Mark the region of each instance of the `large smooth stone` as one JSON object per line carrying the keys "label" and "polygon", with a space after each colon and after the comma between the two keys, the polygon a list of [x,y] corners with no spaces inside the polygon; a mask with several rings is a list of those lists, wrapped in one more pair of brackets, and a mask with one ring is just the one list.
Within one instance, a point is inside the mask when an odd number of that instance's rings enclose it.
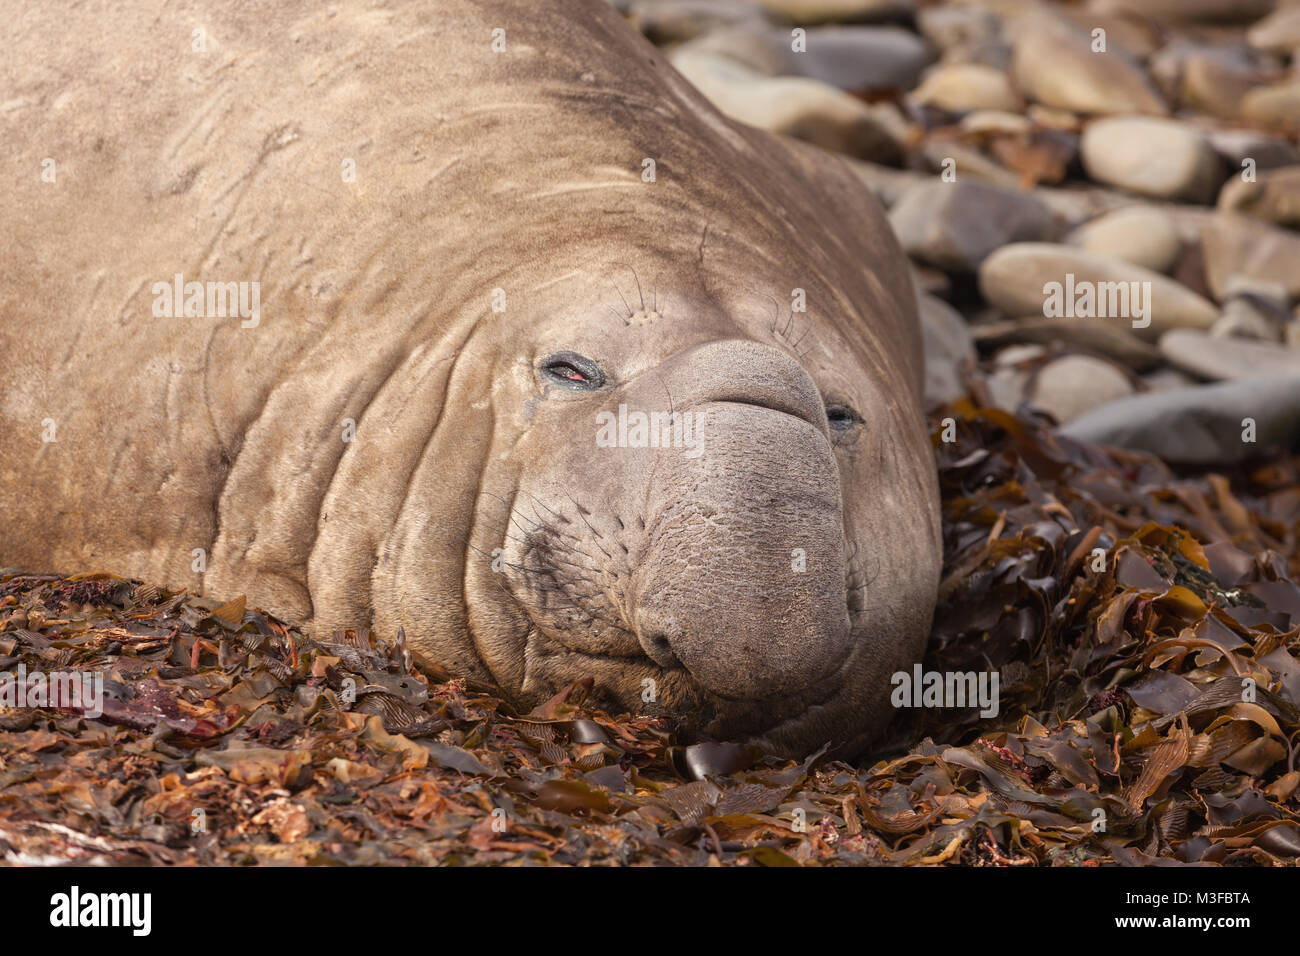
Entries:
{"label": "large smooth stone", "polygon": [[1111,256],[1160,273],[1168,273],[1178,260],[1182,250],[1182,243],[1172,218],[1157,208],[1149,206],[1132,206],[1118,209],[1098,217],[1082,225],[1067,237],[1067,242],[1093,253]]}
{"label": "large smooth stone", "polygon": [[1046,361],[1047,349],[1040,345],[1016,344],[1001,350],[991,359],[989,373],[983,378],[983,383],[994,405],[1013,414],[1017,412],[1022,404],[1028,401],[1028,395],[1033,369]]}
{"label": "large smooth stone", "polygon": [[1030,402],[1037,409],[1048,413],[1059,423],[1065,423],[1076,419],[1093,409],[1133,394],[1134,388],[1127,375],[1108,361],[1086,355],[1068,355],[1051,361],[1043,366],[1034,380]]}
{"label": "large smooth stone", "polygon": [[1268,343],[1240,338],[1222,338],[1191,330],[1174,330],[1162,336],[1159,343],[1160,351],[1171,365],[1201,378],[1218,381],[1250,379],[1278,375],[1300,375],[1300,351],[1281,347],[1275,343]]}
{"label": "large smooth stone", "polygon": [[1218,208],[1224,211],[1237,212],[1290,227],[1300,227],[1300,165],[1278,169],[1257,171],[1255,182],[1244,181],[1240,175],[1235,176],[1224,185],[1218,200]]}
{"label": "large smooth stone", "polygon": [[1256,88],[1245,95],[1241,103],[1241,110],[1243,118],[1278,128],[1294,130],[1300,127],[1300,81],[1291,81]]}
{"label": "large smooth stone", "polygon": [[990,253],[1008,243],[1048,239],[1056,232],[1055,218],[1044,204],[1031,196],[995,186],[970,181],[946,182],[935,179],[906,192],[890,211],[890,222],[905,251],[917,259],[947,270],[973,272]]}
{"label": "large smooth stone", "polygon": [[914,11],[914,3],[910,0],[758,0],[762,7],[772,14],[800,24],[838,22],[892,20],[912,15]]}
{"label": "large smooth stone", "polygon": [[1292,321],[1286,289],[1277,283],[1262,282],[1238,275],[1229,280],[1222,316],[1210,330],[1210,336],[1246,338],[1276,343],[1284,340],[1285,329]]}
{"label": "large smooth stone", "polygon": [[1107,46],[1117,45],[1131,57],[1145,59],[1160,48],[1162,40],[1161,32],[1144,19],[1122,14],[1106,14],[1089,10],[1066,7],[1060,13],[1078,28],[1089,35],[1095,29],[1100,28],[1106,30]]}
{"label": "large smooth stone", "polygon": [[1023,137],[1029,137],[1035,129],[1034,122],[1026,116],[1016,112],[992,110],[975,110],[963,116],[959,124],[963,131],[977,135],[1001,135]]}
{"label": "large smooth stone", "polygon": [[1183,107],[1200,110],[1221,118],[1232,119],[1240,115],[1242,101],[1258,84],[1258,71],[1229,63],[1219,56],[1190,56],[1184,64],[1178,91]]}
{"label": "large smooth stone", "polygon": [[970,328],[974,341],[982,346],[1008,345],[1014,343],[1031,343],[1045,345],[1066,344],[1096,352],[1136,370],[1146,369],[1160,362],[1162,358],[1157,347],[1136,337],[1131,331],[1108,320],[1069,318],[1046,318],[1036,316],[1011,320],[978,324]]}
{"label": "large smooth stone", "polygon": [[1226,304],[1224,313],[1211,329],[1209,334],[1212,338],[1237,339],[1244,339],[1277,343],[1282,340],[1282,328],[1257,312],[1246,309],[1244,300],[1236,299]]}
{"label": "large smooth stone", "polygon": [[[922,70],[933,60],[933,52],[927,43],[908,30],[890,26],[828,26],[806,30],[806,51],[793,54],[796,72],[849,91],[907,90],[916,86]],[[789,49],[788,33],[784,41]]]}
{"label": "large smooth stone", "polygon": [[[1075,439],[1153,453],[1170,462],[1182,464],[1233,464],[1259,455],[1268,445],[1296,448],[1300,434],[1300,375],[1165,390],[1138,395],[1102,406],[1061,428],[1059,432]],[[1255,421],[1255,443],[1243,441],[1243,418]]]}
{"label": "large smooth stone", "polygon": [[1206,136],[1211,145],[1226,161],[1231,174],[1239,176],[1244,167],[1243,160],[1253,159],[1256,171],[1300,163],[1300,152],[1286,139],[1252,130],[1208,130]]}
{"label": "large smooth stone", "polygon": [[1136,117],[1098,119],[1085,129],[1080,145],[1081,159],[1090,179],[1141,194],[1167,200],[1185,199],[1195,202],[1210,202],[1222,182],[1223,164],[1205,137],[1196,130],[1177,121]]}
{"label": "large smooth stone", "polygon": [[919,153],[930,165],[937,179],[942,170],[952,167],[959,182],[977,181],[1013,190],[1019,187],[1021,176],[989,157],[977,147],[953,139],[936,137],[928,140],[921,146]]}
{"label": "large smooth stone", "polygon": [[968,7],[938,6],[922,8],[917,15],[917,26],[922,35],[939,49],[945,51],[995,42],[1001,39],[1001,22],[999,17],[991,11]]}
{"label": "large smooth stone", "polygon": [[976,352],[968,325],[962,315],[941,299],[918,290],[918,302],[925,358],[925,397],[928,404],[944,404],[960,398],[966,391],[961,378],[961,368],[976,361]]}
{"label": "large smooth stone", "polygon": [[1126,13],[1140,16],[1155,22],[1174,21],[1237,22],[1255,20],[1271,12],[1277,0],[1094,0],[1089,8],[1101,13]]}
{"label": "large smooth stone", "polygon": [[812,78],[844,90],[859,92],[906,90],[915,86],[922,71],[932,58],[930,46],[909,31],[890,26],[836,26],[807,28],[805,35],[805,48],[797,52],[793,48],[791,31],[761,22],[724,28],[710,32],[677,49],[673,56],[700,52],[726,57],[767,76],[796,75]]}
{"label": "large smooth stone", "polygon": [[911,94],[911,99],[923,104],[936,106],[949,111],[962,113],[977,110],[991,110],[1014,112],[1022,108],[1023,103],[1003,71],[982,64],[967,63],[940,66],[929,72],[919,86]]}
{"label": "large smooth stone", "polygon": [[1068,274],[1073,274],[1076,288],[1082,280],[1091,283],[1095,292],[1099,283],[1149,282],[1150,298],[1143,303],[1148,310],[1149,326],[1134,328],[1130,317],[1106,317],[1110,321],[1149,341],[1174,328],[1208,329],[1218,317],[1218,311],[1212,303],[1176,282],[1155,272],[1112,257],[1098,255],[1065,245],[1042,243],[1017,243],[1006,246],[986,258],[979,270],[979,288],[986,300],[1010,317],[1043,316],[1048,295],[1044,288],[1049,283],[1066,283]]}
{"label": "large smooth stone", "polygon": [[1220,213],[1204,223],[1201,234],[1206,280],[1213,295],[1221,301],[1227,296],[1230,281],[1236,276],[1281,285],[1292,298],[1300,297],[1300,234],[1272,226],[1258,219],[1237,214]]}
{"label": "large smooth stone", "polygon": [[1175,35],[1159,49],[1152,54],[1146,65],[1151,77],[1161,91],[1172,100],[1178,100],[1187,64],[1195,60],[1212,60],[1221,69],[1235,74],[1258,71],[1257,57],[1242,42],[1197,40],[1181,35]]}
{"label": "large smooth stone", "polygon": [[739,0],[636,0],[627,6],[626,15],[630,23],[654,42],[660,44],[689,40],[721,27],[743,23],[763,24],[766,18],[758,4]]}
{"label": "large smooth stone", "polygon": [[1261,50],[1282,53],[1290,53],[1300,48],[1300,5],[1293,4],[1280,8],[1270,15],[1252,26],[1246,33],[1247,42],[1252,46]]}
{"label": "large smooth stone", "polygon": [[892,208],[902,196],[915,187],[932,182],[932,175],[912,170],[905,170],[846,157],[846,161],[865,187],[872,192],[886,209]]}
{"label": "large smooth stone", "polygon": [[790,48],[788,33],[765,22],[758,22],[718,28],[681,45],[674,50],[674,57],[690,57],[696,54],[704,54],[733,61],[757,73],[771,77],[797,73],[796,56]]}
{"label": "large smooth stone", "polygon": [[908,124],[893,106],[888,104],[870,105],[826,83],[804,77],[768,77],[727,58],[713,54],[681,48],[670,57],[674,67],[723,113],[742,123],[811,142],[826,149],[877,162],[892,163],[900,159]]}
{"label": "large smooth stone", "polygon": [[918,83],[921,72],[933,58],[929,45],[910,31],[891,26],[831,26],[806,28],[803,49],[795,50],[791,31],[762,21],[721,28],[710,32],[678,48],[674,54],[703,52],[728,58],[766,75],[797,75],[812,78],[844,90],[859,92],[910,90]]}
{"label": "large smooth stone", "polygon": [[1043,17],[1032,17],[1021,23],[1013,48],[1012,74],[1018,88],[1032,99],[1045,105],[1084,113],[1103,114],[1125,114],[1134,113],[1164,115],[1168,112],[1166,104],[1139,66],[1118,47],[1109,47],[1106,53],[1092,53],[1090,36],[1066,24]]}
{"label": "large smooth stone", "polygon": [[1193,387],[1200,384],[1197,379],[1179,370],[1163,366],[1143,375],[1142,380],[1149,391],[1166,391],[1177,388]]}

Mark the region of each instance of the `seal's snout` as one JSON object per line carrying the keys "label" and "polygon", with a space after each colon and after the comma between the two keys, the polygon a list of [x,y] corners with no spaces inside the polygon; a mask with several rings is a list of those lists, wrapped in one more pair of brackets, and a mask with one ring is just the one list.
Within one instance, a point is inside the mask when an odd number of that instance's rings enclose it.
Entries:
{"label": "seal's snout", "polygon": [[783,696],[796,697],[831,676],[844,661],[848,631],[847,613],[830,586],[824,598],[815,593],[798,593],[776,575],[766,575],[766,591],[760,583],[742,589],[727,567],[711,572],[701,567],[701,578],[692,586],[647,595],[637,613],[638,641],[648,657],[663,668],[684,668],[704,689],[721,698],[741,701]]}
{"label": "seal's snout", "polygon": [[794,358],[777,348],[749,340],[721,340],[702,345],[674,357],[657,371],[658,378],[672,382],[672,396],[685,406],[727,403],[750,405],[791,415],[825,432],[826,420],[822,399],[815,383]]}
{"label": "seal's snout", "polygon": [[631,621],[645,655],[663,667],[683,667],[704,689],[723,699],[748,700],[798,694],[833,675],[847,655],[850,628],[845,589],[844,522],[837,464],[825,433],[826,421],[817,389],[798,365],[776,350],[753,342],[712,343],[688,357],[689,383],[672,368],[682,406],[691,410],[706,451],[702,456],[668,455],[657,461],[648,491],[650,539],[631,594]]}

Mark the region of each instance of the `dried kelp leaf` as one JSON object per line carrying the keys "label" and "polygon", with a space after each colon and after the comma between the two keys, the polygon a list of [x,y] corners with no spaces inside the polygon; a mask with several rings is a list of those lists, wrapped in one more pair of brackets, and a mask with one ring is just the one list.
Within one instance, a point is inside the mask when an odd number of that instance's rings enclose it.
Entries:
{"label": "dried kelp leaf", "polygon": [[609,796],[605,791],[592,787],[583,780],[551,780],[541,785],[535,795],[535,800],[538,805],[546,809],[563,813],[574,813],[580,811],[591,813],[608,813],[611,808]]}
{"label": "dried kelp leaf", "polygon": [[214,609],[211,613],[212,617],[233,627],[237,626],[243,622],[246,605],[246,597],[242,595],[237,598]]}
{"label": "dried kelp leaf", "polygon": [[763,754],[757,747],[726,743],[700,743],[672,751],[669,756],[678,765],[684,776],[692,780],[702,780],[709,776],[732,774],[750,768]]}

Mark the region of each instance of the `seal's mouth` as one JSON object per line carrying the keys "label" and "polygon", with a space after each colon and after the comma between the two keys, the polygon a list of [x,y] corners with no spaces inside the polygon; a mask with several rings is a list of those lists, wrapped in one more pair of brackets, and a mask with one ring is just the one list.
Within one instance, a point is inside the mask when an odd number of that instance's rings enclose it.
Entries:
{"label": "seal's mouth", "polygon": [[[556,633],[531,619],[526,638],[523,696],[528,702],[545,700],[578,677],[593,678],[592,696],[626,712],[668,719],[677,731],[693,736],[754,744],[771,753],[800,757],[824,744],[842,743],[844,727],[852,728],[852,706],[843,700],[845,675],[854,668],[867,635],[855,634],[848,650],[826,676],[810,684],[765,696],[730,698],[708,691],[681,662],[664,665],[638,649],[630,653],[607,653],[573,643],[571,633]],[[630,644],[638,639],[631,631],[620,629]]]}
{"label": "seal's mouth", "polygon": [[[658,508],[645,518],[584,509],[575,501],[528,504],[528,493],[519,493],[511,508],[523,501],[524,516],[513,522],[503,546],[499,582],[510,599],[513,637],[506,638],[514,651],[503,651],[502,637],[473,629],[484,661],[496,660],[503,669],[497,679],[525,703],[540,703],[579,679],[592,678],[594,694],[626,712],[674,719],[716,740],[751,741],[784,753],[826,742],[811,739],[831,724],[828,713],[845,714],[846,708],[836,704],[857,649],[867,640],[864,596],[872,578],[858,563],[856,549],[846,547],[841,558],[808,550],[810,567],[821,567],[821,576],[796,577],[782,551],[765,538],[747,539],[749,524],[730,525],[707,504],[673,512],[673,535],[664,534]],[[718,523],[724,538],[699,545],[698,534]],[[727,553],[743,556],[743,568],[724,566]],[[840,584],[827,572],[829,559],[840,566]]]}
{"label": "seal's mouth", "polygon": [[[582,590],[566,580],[558,565],[549,565],[549,584],[540,586],[534,575],[522,582],[510,579],[512,597],[529,621],[528,640],[544,642],[548,653],[562,653],[589,660],[639,664],[666,673],[681,674],[700,685],[701,691],[721,701],[749,703],[804,696],[842,673],[866,631],[850,628],[849,640],[837,660],[813,678],[796,683],[785,683],[773,694],[727,694],[708,690],[677,656],[664,636],[646,633],[629,622],[622,609],[626,599],[599,599],[589,591]],[[863,591],[870,582],[852,560],[846,578],[846,610],[851,620],[864,613]],[[563,594],[572,601],[567,606],[559,607],[555,594]]]}

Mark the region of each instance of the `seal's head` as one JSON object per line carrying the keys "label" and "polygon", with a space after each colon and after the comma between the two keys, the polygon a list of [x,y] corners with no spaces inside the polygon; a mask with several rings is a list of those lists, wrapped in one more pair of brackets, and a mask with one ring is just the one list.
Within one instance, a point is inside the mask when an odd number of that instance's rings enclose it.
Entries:
{"label": "seal's head", "polygon": [[[466,581],[474,648],[496,679],[525,701],[537,701],[586,676],[618,711],[672,715],[714,737],[755,740],[777,751],[798,755],[829,741],[857,747],[888,719],[889,675],[917,659],[932,610],[939,557],[929,448],[907,372],[906,349],[865,325],[813,269],[803,287],[769,281],[759,289],[754,270],[724,269],[731,281],[643,254],[637,262],[576,271],[526,295],[529,318],[500,361],[492,404],[495,430],[512,435],[509,447],[487,462]],[[880,285],[875,306],[907,312],[908,292],[891,301]]]}
{"label": "seal's head", "polygon": [[[403,623],[424,659],[486,674],[525,703],[541,701],[576,680],[593,677],[597,694],[630,713],[675,714],[713,737],[756,740],[785,753],[809,752],[830,739],[853,749],[878,731],[889,715],[890,674],[918,660],[933,610],[941,556],[934,463],[919,397],[922,360],[910,271],[881,210],[847,165],[816,150],[727,122],[602,3],[578,17],[552,22],[508,63],[465,90],[439,132],[439,218],[449,237],[427,260],[438,266],[435,307],[450,318],[455,354],[429,355],[418,380],[443,389],[424,463],[402,492],[402,511],[377,560],[374,620],[382,631]],[[413,396],[403,414],[421,414]]]}

